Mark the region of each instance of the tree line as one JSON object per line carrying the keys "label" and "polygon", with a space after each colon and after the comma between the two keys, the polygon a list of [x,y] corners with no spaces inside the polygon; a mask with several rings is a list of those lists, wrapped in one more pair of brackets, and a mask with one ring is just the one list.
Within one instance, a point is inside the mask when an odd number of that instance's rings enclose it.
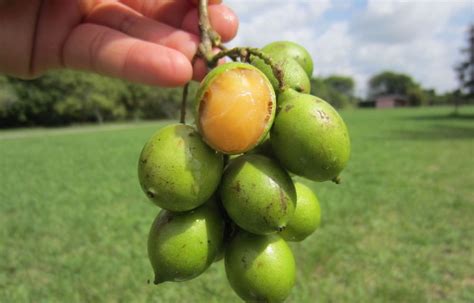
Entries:
{"label": "tree line", "polygon": [[[121,80],[104,77],[99,75],[75,71],[64,70],[51,72],[39,78],[32,80],[23,80],[0,75],[0,127],[34,126],[39,125],[49,126],[88,122],[96,122],[101,123],[105,121],[158,119],[173,119],[178,117],[181,101],[181,88],[161,88],[129,83]],[[440,104],[446,104],[459,97],[455,92],[439,95],[434,90],[424,89],[408,75],[390,71],[386,71],[373,76],[369,82],[367,100],[372,100],[382,94],[398,94],[408,96],[409,104],[414,106]],[[349,76],[334,75],[327,77],[315,77],[311,79],[312,89],[311,93],[328,101],[338,108],[353,107],[365,101],[355,95],[355,80]],[[188,110],[192,111],[193,104],[192,97],[195,93],[197,88],[197,82],[190,85],[188,105]]]}

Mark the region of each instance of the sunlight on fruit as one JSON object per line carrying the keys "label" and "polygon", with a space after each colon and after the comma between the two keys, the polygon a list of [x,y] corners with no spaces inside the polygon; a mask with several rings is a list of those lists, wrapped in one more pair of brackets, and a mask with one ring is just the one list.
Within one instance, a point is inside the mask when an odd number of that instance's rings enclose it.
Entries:
{"label": "sunlight on fruit", "polygon": [[272,100],[272,91],[263,75],[257,71],[249,69],[235,68],[224,72],[215,78],[205,93],[200,108],[200,126],[204,136],[209,143],[217,149],[226,153],[238,153],[246,151],[253,147],[260,140],[268,122],[271,117],[273,103]]}

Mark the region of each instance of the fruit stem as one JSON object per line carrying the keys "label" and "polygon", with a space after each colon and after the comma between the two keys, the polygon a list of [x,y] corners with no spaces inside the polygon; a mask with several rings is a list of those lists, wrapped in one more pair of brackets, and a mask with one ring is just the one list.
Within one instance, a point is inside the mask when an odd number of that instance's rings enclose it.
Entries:
{"label": "fruit stem", "polygon": [[198,47],[198,51],[200,56],[204,58],[207,63],[211,62],[213,55],[212,48],[217,47],[221,45],[221,40],[220,36],[212,27],[210,23],[208,11],[208,0],[199,0],[199,26],[201,37],[201,42]]}
{"label": "fruit stem", "polygon": [[179,123],[186,124],[186,108],[187,98],[190,82],[187,82],[183,88],[181,104],[180,121],[181,122]]}
{"label": "fruit stem", "polygon": [[283,73],[280,67],[268,56],[256,48],[244,47],[235,47],[231,49],[220,48],[223,50],[216,54],[212,56],[212,60],[209,65],[213,66],[217,65],[218,60],[226,56],[232,58],[239,58],[245,62],[251,56],[249,55],[255,56],[263,60],[266,64],[270,66],[274,75],[278,81],[278,84],[280,91],[283,91],[284,85],[283,77]]}

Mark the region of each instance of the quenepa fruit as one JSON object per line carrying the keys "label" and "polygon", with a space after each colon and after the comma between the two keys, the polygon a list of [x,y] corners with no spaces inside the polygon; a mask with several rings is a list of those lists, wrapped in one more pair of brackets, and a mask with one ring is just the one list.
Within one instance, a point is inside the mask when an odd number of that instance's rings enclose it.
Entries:
{"label": "quenepa fruit", "polygon": [[214,149],[226,154],[239,154],[250,150],[260,143],[268,132],[273,121],[276,105],[276,99],[274,91],[266,76],[256,68],[249,64],[233,62],[224,64],[212,70],[201,83],[196,98],[197,107],[196,114],[196,123],[205,141]]}
{"label": "quenepa fruit", "polygon": [[222,247],[224,231],[224,222],[214,201],[209,202],[194,210],[182,213],[171,212],[163,209],[158,215],[153,223],[149,233],[148,244],[148,255],[155,274],[154,284],[158,284],[167,281],[183,281],[191,279],[197,276],[203,272],[212,264]]}
{"label": "quenepa fruit", "polygon": [[309,187],[300,182],[295,182],[297,201],[295,211],[286,227],[280,234],[286,241],[302,241],[310,235],[320,226],[321,218],[321,212],[319,202],[316,196]]}
{"label": "quenepa fruit", "polygon": [[263,47],[262,50],[265,53],[276,59],[290,58],[294,60],[303,68],[309,78],[313,73],[313,61],[311,56],[305,48],[298,44],[290,41],[277,41],[269,44]]}
{"label": "quenepa fruit", "polygon": [[[285,87],[291,88],[297,91],[305,93],[309,93],[311,89],[310,81],[305,71],[296,61],[291,58],[285,57],[287,58],[273,58],[273,56],[269,55],[275,62],[277,66],[281,69],[283,82]],[[256,58],[252,59],[252,64],[262,71],[268,78],[276,92],[280,93],[279,83],[277,79],[274,75],[271,67],[265,63],[262,59]]]}
{"label": "quenepa fruit", "polygon": [[[333,107],[319,98],[309,95],[313,61],[308,52],[300,45],[285,40],[271,43],[261,49],[240,47],[229,49],[220,44],[218,35],[206,26],[205,1],[200,1],[201,39],[198,55],[210,68],[225,55],[235,61],[212,68],[199,86],[195,99],[195,122],[197,130],[185,124],[186,88],[183,92],[181,120],[184,124],[175,124],[159,130],[146,144],[140,156],[138,171],[142,189],[152,201],[163,209],[156,218],[149,233],[148,252],[155,276],[155,283],[189,280],[203,273],[211,264],[224,258],[226,274],[231,286],[242,299],[249,302],[282,302],[288,297],[295,282],[295,259],[286,241],[301,241],[310,236],[320,225],[321,212],[317,196],[305,185],[290,178],[294,174],[316,181],[339,180],[339,175],[346,165],[350,155],[350,139],[345,124]],[[212,45],[222,50],[217,55],[212,52]]]}
{"label": "quenepa fruit", "polygon": [[292,180],[288,174],[278,163],[271,159],[261,155],[255,154],[248,154],[233,160],[226,169],[220,187],[220,195],[222,203],[229,217],[241,228],[252,233],[259,234],[267,234],[274,233],[284,228],[293,214],[296,202],[296,193]]}
{"label": "quenepa fruit", "polygon": [[295,261],[291,250],[285,241],[279,236],[275,234],[264,236],[254,235],[241,230],[230,243],[226,250],[225,261],[225,266],[226,274],[231,286],[238,295],[244,300],[248,302],[282,302],[287,298],[290,293],[295,281]]}
{"label": "quenepa fruit", "polygon": [[173,211],[185,211],[193,209],[205,203],[217,189],[220,181],[223,169],[223,158],[221,154],[217,153],[206,145],[199,134],[193,127],[180,124],[173,124],[158,130],[145,145],[140,156],[138,168],[139,181],[143,190],[152,201],[161,208]]}
{"label": "quenepa fruit", "polygon": [[316,181],[322,181],[331,180],[337,177],[347,164],[350,153],[350,142],[346,125],[335,109],[328,103],[321,99],[308,94],[302,94],[290,89],[279,95],[278,102],[278,113],[271,131],[271,140],[273,152],[285,168],[297,175]]}

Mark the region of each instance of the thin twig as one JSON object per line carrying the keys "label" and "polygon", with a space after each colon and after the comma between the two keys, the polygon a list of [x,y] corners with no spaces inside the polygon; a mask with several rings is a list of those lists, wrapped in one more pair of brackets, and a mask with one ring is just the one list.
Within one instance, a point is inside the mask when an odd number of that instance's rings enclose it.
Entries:
{"label": "thin twig", "polygon": [[213,55],[212,48],[221,46],[221,40],[220,36],[212,27],[210,23],[208,12],[208,0],[199,0],[199,26],[201,37],[201,42],[198,48],[200,56],[204,58],[207,64],[212,60]]}
{"label": "thin twig", "polygon": [[270,66],[274,75],[278,82],[279,89],[282,90],[284,86],[283,73],[281,69],[273,60],[273,59],[256,48],[244,47],[234,47],[236,48],[222,50],[222,51],[216,54],[212,57],[212,61],[210,62],[210,66],[214,66],[217,65],[218,60],[224,57],[239,57],[243,62],[252,55],[257,57],[263,60],[265,64]]}
{"label": "thin twig", "polygon": [[180,119],[180,123],[185,124],[187,123],[185,122],[186,116],[186,108],[187,98],[190,82],[187,82],[183,88],[182,97],[181,108]]}

